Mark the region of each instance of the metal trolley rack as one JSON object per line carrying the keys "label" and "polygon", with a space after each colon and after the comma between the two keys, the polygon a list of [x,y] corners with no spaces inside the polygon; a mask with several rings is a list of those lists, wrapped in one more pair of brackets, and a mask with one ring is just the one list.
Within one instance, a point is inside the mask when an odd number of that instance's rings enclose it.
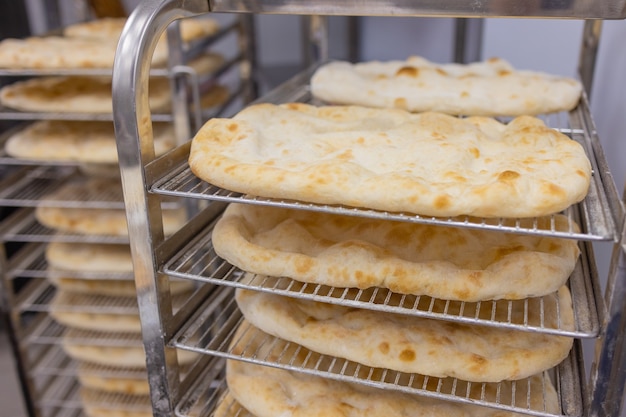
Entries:
{"label": "metal trolley rack", "polygon": [[[585,96],[575,111],[548,118],[548,123],[584,145],[594,168],[592,189],[584,202],[567,210],[566,214],[582,225],[581,232],[559,233],[537,229],[532,221],[515,220],[512,224],[503,221],[427,218],[352,208],[283,201],[239,194],[211,186],[193,177],[187,164],[188,143],[159,158],[154,156],[148,103],[146,93],[150,59],[158,37],[170,22],[188,16],[219,12],[327,15],[425,16],[473,18],[532,17],[586,19],[579,65],[582,81],[589,90],[603,19],[626,19],[626,3],[617,1],[551,0],[524,5],[515,0],[466,2],[453,0],[433,1],[323,1],[164,0],[143,2],[131,17],[122,36],[114,69],[114,116],[135,273],[154,413],[159,416],[210,416],[222,396],[224,358],[241,360],[384,388],[534,415],[554,415],[544,410],[505,400],[507,392],[524,388],[524,381],[499,385],[496,399],[485,393],[484,385],[454,380],[451,384],[435,378],[436,391],[424,389],[434,381],[422,376],[389,371],[380,376],[361,377],[361,365],[335,358],[312,361],[315,365],[295,367],[289,357],[260,356],[242,346],[228,346],[241,315],[233,303],[233,287],[241,287],[340,304],[472,323],[596,339],[596,355],[589,377],[585,377],[579,343],[575,343],[571,356],[544,378],[556,378],[562,415],[617,416],[620,412],[625,379],[624,337],[626,294],[624,208],[602,153]],[[212,224],[228,202],[266,205],[459,227],[472,227],[531,234],[545,234],[580,239],[583,257],[570,281],[578,323],[574,332],[525,321],[488,319],[496,315],[479,313],[510,307],[513,302],[463,303],[438,303],[418,298],[408,299],[389,293],[384,304],[372,304],[376,291],[349,292],[340,289],[258,277],[244,282],[240,271],[217,258],[211,249],[210,236]],[[162,194],[210,201],[209,205],[172,237],[164,240],[157,199]],[[277,88],[259,102],[311,101],[307,85],[314,67]],[[194,299],[173,315],[168,285],[169,275],[207,283]],[[590,243],[599,239],[616,243],[605,295],[601,294]],[[174,347],[204,353],[185,379],[180,380]],[[315,38],[323,52],[326,40],[317,30]],[[545,300],[539,299],[524,308],[541,308]],[[285,348],[273,339],[266,342]]]}
{"label": "metal trolley rack", "polygon": [[[128,244],[128,237],[101,235],[60,234],[39,224],[35,217],[35,207],[50,206],[69,208],[124,209],[123,193],[107,193],[97,192],[53,200],[47,199],[47,195],[79,177],[77,163],[60,161],[48,162],[13,158],[2,151],[0,155],[0,165],[7,170],[0,184],[0,206],[13,208],[0,225],[0,310],[7,326],[29,417],[82,415],[82,405],[78,394],[77,366],[61,349],[64,338],[101,346],[127,346],[141,344],[140,337],[122,337],[118,334],[69,330],[52,320],[49,314],[55,293],[55,287],[47,280],[45,253],[46,244],[52,241],[75,243]],[[218,115],[230,106],[239,106],[250,99],[246,96],[252,93],[252,85],[248,77],[241,77],[239,66],[249,66],[249,52],[246,45],[248,27],[245,19],[235,18],[213,35],[187,43],[180,40],[178,24],[171,25],[168,34],[170,58],[167,68],[151,69],[151,77],[166,77],[172,80],[172,107],[170,111],[154,115],[155,120],[174,123],[178,142],[183,142],[202,121]],[[57,308],[79,313],[138,314],[136,303],[114,297],[86,296],[56,298]],[[0,106],[0,119],[24,122],[0,135],[0,143],[2,147],[10,136],[29,122],[40,120],[113,121],[111,112],[100,114],[57,112],[53,113],[17,111]],[[225,61],[221,67],[210,73],[200,75],[186,63],[224,37],[232,35],[237,38],[235,51]],[[202,110],[198,99],[202,85],[214,85],[223,75],[234,71],[239,82],[231,91],[225,103]],[[111,69],[24,70],[0,69],[0,77],[79,76],[111,76]],[[113,374],[118,377],[146,378],[145,371],[129,369],[122,374],[119,369],[112,370],[102,366],[85,366],[81,371],[94,375]],[[105,404],[124,403],[132,409],[134,397],[118,398],[112,395],[91,399]],[[92,279],[126,279],[132,282],[132,274],[102,272],[90,274]],[[13,254],[4,249],[9,245],[18,247]],[[194,114],[190,112],[189,101],[196,103]]]}

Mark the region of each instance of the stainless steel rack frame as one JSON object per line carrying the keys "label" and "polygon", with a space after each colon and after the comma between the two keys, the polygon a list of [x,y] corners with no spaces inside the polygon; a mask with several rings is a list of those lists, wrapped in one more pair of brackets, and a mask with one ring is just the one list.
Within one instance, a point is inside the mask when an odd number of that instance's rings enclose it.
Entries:
{"label": "stainless steel rack frame", "polygon": [[[61,161],[24,160],[8,156],[4,150],[6,139],[29,123],[40,120],[97,121],[113,121],[112,113],[29,112],[0,106],[0,120],[22,121],[0,135],[0,166],[5,168],[0,184],[0,207],[10,207],[13,211],[0,223],[0,313],[6,322],[29,417],[78,416],[82,414],[74,373],[62,373],[65,378],[55,378],[60,373],[40,372],[40,358],[31,351],[59,346],[61,327],[48,320],[40,321],[48,314],[55,289],[46,279],[48,275],[44,244],[54,241],[77,243],[128,244],[128,237],[62,234],[44,227],[35,220],[35,207],[42,206],[105,209],[124,209],[122,189],[117,193],[92,192],[87,195],[61,197],[53,200],[48,195],[74,180],[82,167],[75,161]],[[198,127],[200,123],[246,101],[251,80],[240,69],[247,66],[250,51],[246,50],[248,25],[245,16],[234,16],[213,35],[189,42],[182,42],[178,22],[173,24],[167,35],[169,54],[167,66],[150,69],[150,77],[171,78],[171,108],[154,116],[152,120],[173,122],[177,141],[182,142],[188,139],[190,130]],[[198,74],[188,62],[225,37],[234,35],[236,47],[225,53],[225,61],[222,66],[207,74]],[[93,76],[112,76],[112,69],[90,69],[0,69],[0,77]],[[136,298],[128,305],[115,304],[104,298],[96,299],[73,299],[78,305],[55,305],[73,311],[116,313],[137,313]],[[202,93],[229,77],[233,85],[223,85],[229,89],[229,97],[225,103],[204,109],[201,104]],[[134,282],[133,273],[81,273],[69,271],[67,276],[88,279],[113,279]],[[18,247],[8,259],[5,246]],[[111,397],[100,402],[111,409]],[[137,338],[132,344],[141,346],[141,339]],[[149,409],[149,404],[142,404],[142,410]],[[108,338],[93,339],[106,343]]]}
{"label": "stainless steel rack frame", "polygon": [[[166,273],[175,272],[169,260],[201,229],[191,222],[178,233],[165,241],[159,219],[158,193],[213,200],[203,215],[214,218],[223,208],[223,202],[281,205],[286,203],[238,195],[186,180],[184,158],[188,150],[183,146],[158,159],[154,156],[148,99],[146,93],[150,62],[158,37],[172,21],[192,15],[223,12],[322,15],[451,16],[466,18],[530,17],[586,19],[579,69],[588,92],[601,30],[601,19],[626,19],[626,5],[619,1],[574,0],[566,2],[551,0],[523,4],[514,0],[493,1],[481,0],[470,2],[455,0],[430,1],[384,0],[348,1],[218,0],[161,0],[142,2],[131,17],[121,37],[113,72],[114,118],[135,273],[151,389],[154,416],[186,415],[191,409],[200,416],[212,415],[213,407],[207,398],[223,398],[217,384],[220,374],[219,361],[207,359],[205,368],[197,367],[181,383],[174,348],[178,347],[234,358],[220,349],[208,349],[202,344],[220,341],[220,332],[208,332],[198,340],[186,336],[214,323],[212,317],[198,318],[213,304],[206,298],[191,302],[181,314],[173,314]],[[573,216],[581,216],[584,234],[569,237],[586,240],[609,240],[616,244],[606,291],[600,306],[601,323],[597,340],[597,353],[588,381],[583,375],[581,357],[572,358],[569,383],[580,384],[580,403],[562,402],[563,412],[589,416],[619,416],[626,377],[626,357],[623,353],[626,322],[623,318],[626,306],[626,232],[624,228],[624,206],[616,190],[595,134],[592,120],[584,98],[580,107],[569,115],[569,133],[582,136],[582,142],[594,163],[594,181],[598,181],[597,195],[591,197],[604,209],[599,211],[584,204],[574,209]],[[303,84],[293,81],[286,83],[281,100],[303,100],[307,92],[297,86]],[[459,227],[475,227],[468,219],[454,224],[451,220],[427,219],[438,224]],[[606,230],[596,235],[594,223],[600,212],[606,212]],[[443,395],[448,401],[471,402],[475,400],[452,395]],[[487,402],[483,405],[506,409],[506,405]],[[540,410],[521,410],[529,414],[546,415]],[[517,224],[512,232],[535,233],[534,229],[521,231]],[[351,212],[345,214],[370,216],[376,213]],[[207,296],[219,293],[208,285]],[[297,208],[315,210],[317,206],[305,205]],[[224,321],[239,320],[234,313]],[[487,222],[479,221],[477,227],[490,226]],[[263,101],[272,101],[277,98],[271,94]],[[384,388],[399,389],[396,383]],[[238,281],[234,271],[231,285]],[[180,173],[182,180],[170,180]],[[337,209],[323,206],[322,211]],[[193,280],[201,276],[194,271]]]}

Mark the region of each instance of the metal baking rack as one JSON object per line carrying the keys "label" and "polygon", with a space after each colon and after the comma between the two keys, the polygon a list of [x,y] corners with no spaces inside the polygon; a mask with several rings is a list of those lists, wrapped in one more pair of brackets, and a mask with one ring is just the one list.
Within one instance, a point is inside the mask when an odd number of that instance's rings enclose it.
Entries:
{"label": "metal baking rack", "polygon": [[[283,341],[253,328],[235,338],[235,332],[242,322],[242,317],[237,309],[232,288],[225,288],[215,292],[172,339],[171,346],[197,352],[305,373],[313,375],[385,389],[389,389],[436,398],[480,405],[538,416],[566,415],[582,415],[582,397],[579,376],[582,371],[578,365],[578,348],[572,350],[571,356],[554,369],[562,407],[564,414],[553,414],[545,409],[534,409],[528,404],[505,403],[503,398],[510,398],[510,393],[529,385],[529,380],[522,380],[495,384],[473,383],[451,378],[438,378],[367,367],[344,359],[312,352],[294,343]],[[484,394],[488,391],[498,392],[497,398]],[[546,371],[543,376],[549,381],[550,373]],[[244,340],[255,340],[254,347]],[[297,358],[305,358],[303,363]]]}
{"label": "metal baking rack", "polygon": [[[203,229],[199,229],[184,247],[165,262],[160,271],[170,276],[215,284],[275,293],[287,296],[378,311],[497,327],[515,328],[519,330],[558,334],[576,337],[596,337],[601,326],[597,307],[604,305],[599,297],[597,278],[591,267],[587,244],[581,243],[581,256],[568,283],[571,294],[575,321],[574,328],[563,327],[560,317],[560,303],[555,295],[519,300],[486,301],[474,303],[434,299],[430,297],[398,294],[382,288],[371,288],[363,290],[330,287],[325,285],[303,283],[284,277],[270,277],[245,273],[222,259],[215,253],[211,238],[214,222]],[[555,311],[557,316],[555,325],[549,325],[545,315],[546,311]],[[538,320],[529,320],[528,312],[532,309],[542,312]],[[518,316],[513,311],[524,312]],[[373,299],[384,300],[381,304]]]}
{"label": "metal baking rack", "polygon": [[[575,121],[578,126],[581,120],[588,120],[589,107],[584,96],[581,104],[569,114],[551,114],[542,116],[549,126],[558,130],[580,143],[585,148],[594,169],[594,173],[587,196],[580,205],[584,222],[578,231],[577,208],[573,206],[562,212],[568,219],[568,227],[564,230],[555,229],[554,215],[547,221],[538,218],[530,219],[489,219],[466,216],[439,218],[407,213],[384,212],[375,210],[337,205],[316,204],[248,195],[223,189],[198,179],[191,171],[187,162],[190,144],[183,144],[179,150],[164,155],[148,165],[156,172],[162,172],[162,176],[155,179],[151,187],[152,192],[163,195],[220,201],[232,203],[245,203],[363,217],[446,226],[466,227],[514,233],[520,233],[586,240],[616,240],[616,223],[620,219],[613,219],[614,207],[619,205],[618,194],[613,181],[606,181],[596,173],[606,166],[606,160],[597,143],[598,139],[596,133],[569,125],[568,120]],[[318,65],[316,65],[256,101],[276,104],[295,101],[312,103],[308,81]],[[165,159],[176,167],[165,172],[159,169]],[[547,223],[547,227],[541,227],[540,223]]]}
{"label": "metal baking rack", "polygon": [[[578,107],[568,114],[546,117],[550,126],[580,142],[592,162],[593,174],[589,197],[565,212],[571,223],[580,220],[581,231],[539,230],[536,220],[424,218],[413,215],[268,199],[259,196],[246,196],[208,185],[190,173],[187,161],[190,144],[185,144],[158,159],[144,149],[149,149],[150,133],[141,129],[142,121],[149,119],[148,99],[145,93],[148,71],[145,65],[158,38],[171,21],[184,17],[217,12],[305,14],[307,15],[452,16],[458,18],[480,17],[543,17],[586,19],[584,41],[581,44],[581,79],[588,89],[599,39],[601,21],[592,19],[626,19],[626,5],[619,1],[591,2],[585,0],[535,2],[521,5],[517,0],[471,2],[446,1],[417,3],[406,0],[330,1],[303,2],[260,0],[251,3],[239,0],[160,0],[159,2],[142,2],[127,27],[119,46],[129,53],[116,62],[112,81],[117,106],[113,107],[125,197],[132,205],[127,206],[132,248],[136,253],[153,256],[135,256],[137,269],[142,272],[134,278],[142,290],[138,294],[143,321],[143,345],[152,353],[147,359],[152,383],[153,409],[156,416],[210,415],[214,412],[208,397],[219,399],[219,395],[212,396],[223,372],[223,362],[211,361],[197,375],[177,386],[170,384],[179,367],[167,350],[175,347],[208,354],[207,357],[230,358],[396,390],[534,415],[550,415],[546,410],[530,410],[522,405],[487,401],[462,395],[472,390],[462,380],[451,385],[455,388],[446,392],[444,382],[435,384],[443,389],[434,392],[421,389],[424,383],[420,378],[381,370],[386,375],[380,380],[359,379],[354,377],[363,367],[340,359],[324,358],[333,366],[325,369],[296,367],[284,360],[265,360],[248,351],[235,351],[228,345],[241,318],[232,300],[235,286],[241,286],[241,272],[215,261],[217,271],[185,268],[187,258],[181,255],[177,266],[172,259],[182,253],[202,258],[211,253],[205,244],[194,253],[189,243],[204,229],[188,223],[179,233],[165,240],[156,219],[160,213],[154,202],[158,194],[218,202],[269,205],[391,220],[423,222],[442,226],[471,227],[507,232],[576,239],[587,242],[607,241],[616,243],[607,290],[603,299],[595,282],[590,282],[583,272],[584,292],[590,291],[589,300],[597,303],[600,327],[595,359],[591,367],[591,376],[585,381],[579,341],[577,339],[571,356],[555,369],[545,373],[544,378],[555,378],[561,401],[560,415],[613,416],[619,413],[625,382],[623,375],[617,375],[624,361],[616,352],[622,352],[624,337],[621,317],[624,308],[626,276],[619,266],[624,264],[624,207],[612,180],[597,137],[585,96]],[[219,278],[221,284],[183,321],[172,313],[166,288],[161,285],[164,271],[183,273],[187,278],[204,281]],[[311,72],[305,72],[258,101],[279,103],[292,101],[318,103],[311,99],[307,85]],[[590,268],[592,281],[596,273],[592,253],[581,258],[581,268]],[[573,290],[580,285],[576,275],[570,281]],[[269,287],[258,285],[255,289],[262,290]]]}

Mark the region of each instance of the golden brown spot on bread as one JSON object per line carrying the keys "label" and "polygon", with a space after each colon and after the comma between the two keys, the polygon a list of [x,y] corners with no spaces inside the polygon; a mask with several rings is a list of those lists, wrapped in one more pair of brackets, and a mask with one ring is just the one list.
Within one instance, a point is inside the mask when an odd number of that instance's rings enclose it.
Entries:
{"label": "golden brown spot on bread", "polygon": [[337,159],[344,160],[350,160],[354,158],[354,156],[351,149],[347,149],[339,155],[338,154]]}
{"label": "golden brown spot on bread", "polygon": [[461,98],[465,98],[469,97],[470,94],[466,91],[462,91],[460,95]]}
{"label": "golden brown spot on bread", "polygon": [[398,98],[394,100],[394,106],[395,108],[406,109],[407,107],[407,103],[405,98]]}
{"label": "golden brown spot on bread", "polygon": [[408,66],[404,66],[406,67],[402,67],[396,72],[396,76],[404,76],[417,77],[419,74],[419,69],[414,67]]}
{"label": "golden brown spot on bread", "polygon": [[413,350],[409,349],[404,349],[404,350],[400,352],[399,357],[400,360],[404,362],[410,362],[415,360],[416,356],[415,352]]}
{"label": "golden brown spot on bread", "polygon": [[472,271],[468,276],[468,280],[472,282],[474,285],[478,285],[481,283],[481,279],[483,274],[481,271]]}
{"label": "golden brown spot on bread", "polygon": [[437,68],[436,71],[439,74],[445,76],[449,75],[448,74],[446,71],[440,68]]}
{"label": "golden brown spot on bread", "polygon": [[475,158],[479,158],[480,156],[480,150],[477,148],[475,147],[473,147],[469,149],[469,151]]}
{"label": "golden brown spot on bread", "polygon": [[311,259],[307,258],[299,258],[301,259],[296,259],[295,264],[296,273],[297,272],[303,274],[308,272],[312,269],[313,265],[313,261]]}
{"label": "golden brown spot on bread", "polygon": [[237,124],[233,123],[232,123],[228,125],[227,128],[230,132],[235,132],[238,128]]}
{"label": "golden brown spot on bread", "polygon": [[301,106],[299,103],[288,103],[285,105],[287,109],[294,110],[299,110]]}
{"label": "golden brown spot on bread", "polygon": [[478,370],[483,369],[487,362],[487,359],[480,355],[476,354],[471,354],[470,359],[471,360],[472,364],[471,368],[474,370]]}
{"label": "golden brown spot on bread", "polygon": [[466,300],[470,298],[471,293],[468,289],[464,288],[466,289],[461,289],[455,290],[453,291],[458,300]]}
{"label": "golden brown spot on bread", "polygon": [[506,256],[515,252],[523,251],[524,247],[519,245],[518,246],[510,247],[501,247],[496,250],[495,256],[495,260],[499,260]]}
{"label": "golden brown spot on bread", "polygon": [[506,181],[513,180],[521,176],[518,172],[507,170],[502,172],[498,175],[498,180],[501,181]]}
{"label": "golden brown spot on bread", "polygon": [[548,194],[553,195],[559,195],[563,196],[566,194],[564,190],[560,187],[553,183],[549,183],[548,182],[547,187]]}
{"label": "golden brown spot on bread", "polygon": [[561,247],[562,246],[554,242],[550,242],[549,246],[548,247],[549,252],[556,252],[560,250]]}
{"label": "golden brown spot on bread", "polygon": [[582,177],[586,178],[587,176],[587,175],[584,171],[580,170],[576,170],[576,174]]}
{"label": "golden brown spot on bread", "polygon": [[500,70],[498,73],[499,76],[507,76],[512,74],[511,71],[505,70]]}
{"label": "golden brown spot on bread", "polygon": [[359,144],[363,144],[365,143],[365,139],[363,137],[359,137],[357,140],[358,145]]}
{"label": "golden brown spot on bread", "polygon": [[435,199],[434,203],[434,207],[437,209],[444,209],[450,207],[451,203],[450,198],[446,195],[440,195]]}
{"label": "golden brown spot on bread", "polygon": [[495,63],[499,61],[500,59],[496,57],[492,57],[487,60],[488,63]]}
{"label": "golden brown spot on bread", "polygon": [[390,348],[388,343],[387,342],[383,342],[379,344],[378,348],[383,354],[387,354],[388,353]]}

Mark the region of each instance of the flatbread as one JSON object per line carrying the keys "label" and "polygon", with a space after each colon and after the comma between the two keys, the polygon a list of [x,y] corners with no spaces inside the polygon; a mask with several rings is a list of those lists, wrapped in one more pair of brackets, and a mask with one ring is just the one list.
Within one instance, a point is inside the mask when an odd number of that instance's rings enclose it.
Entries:
{"label": "flatbread", "polygon": [[[66,26],[63,30],[63,35],[67,37],[99,40],[106,39],[113,39],[117,41],[120,36],[126,22],[126,18],[102,18],[85,22],[77,23]],[[180,21],[180,25],[181,39],[186,42],[195,40],[215,34],[219,30],[220,26],[218,22],[211,18],[202,17],[198,18],[188,18]]]}
{"label": "flatbread", "polygon": [[583,199],[588,191],[592,167],[581,145],[547,126],[537,118],[522,115],[506,125],[493,119],[477,117],[462,119],[437,113],[412,114],[398,109],[371,109],[360,107],[317,107],[305,104],[291,103],[283,105],[263,104],[250,106],[231,119],[213,118],[202,127],[192,141],[189,162],[191,170],[201,179],[222,188],[258,196],[369,208],[386,211],[415,213],[427,216],[532,217],[556,213]]}
{"label": "flatbread", "polygon": [[[34,78],[9,84],[0,89],[0,103],[5,106],[22,111],[70,113],[112,113],[112,92],[111,77],[103,76],[52,76]],[[149,94],[149,102],[151,110],[155,112],[165,111],[169,108],[171,97],[169,80],[164,77],[156,77],[150,79]]]}
{"label": "flatbread", "polygon": [[[143,346],[139,337],[137,346],[117,346],[113,343],[109,345],[87,344],[76,341],[64,336],[62,343],[62,347],[65,353],[70,357],[76,360],[83,361],[106,366],[123,367],[140,368],[145,369],[146,365],[146,358]],[[197,353],[190,351],[178,349],[177,352],[179,364],[184,365],[191,363],[198,357]],[[115,337],[114,333],[111,337]]]}
{"label": "flatbread", "polygon": [[[42,120],[31,124],[9,137],[5,145],[5,151],[10,156],[21,159],[41,161],[67,161],[97,164],[117,164],[118,158],[114,128],[113,123],[105,121],[78,121]],[[159,156],[172,149],[177,145],[174,130],[171,124],[161,123],[153,123],[153,130],[155,154]],[[115,168],[119,171],[119,167]]]}
{"label": "flatbread", "polygon": [[[0,68],[19,69],[104,69],[112,68],[118,42],[106,39],[98,40],[91,39],[69,38],[54,36],[46,37],[31,37],[23,39],[6,39],[0,42]],[[155,56],[155,62],[165,63],[163,54]]]}
{"label": "flatbread", "polygon": [[[44,196],[35,210],[35,217],[41,224],[58,232],[80,234],[119,236],[128,236],[126,211],[122,208],[96,208],[68,207],[64,204],[50,205],[51,202],[104,201],[123,202],[123,192],[119,179],[101,178],[79,178],[65,184]],[[165,235],[170,235],[178,230],[185,224],[187,217],[185,207],[169,205],[162,209],[163,228]]]}
{"label": "flatbread", "polygon": [[[452,377],[474,382],[499,382],[503,380],[517,380],[526,378],[555,366],[568,356],[573,344],[573,338],[510,329],[449,322],[427,318],[408,316],[299,299],[269,293],[238,289],[236,293],[237,303],[247,321],[264,332],[285,340],[294,342],[316,352],[343,358],[372,367],[439,377]],[[544,311],[546,324],[556,326],[558,318],[566,329],[573,329],[573,313],[569,291],[564,286],[558,294],[560,311]],[[522,311],[511,311],[513,317],[529,315],[529,321],[538,321],[541,311]],[[500,309],[496,318],[506,319],[508,311]]]}
{"label": "flatbread", "polygon": [[[478,229],[456,228],[346,216],[243,204],[230,204],[212,231],[212,242],[217,255],[245,271],[272,276],[285,276],[299,281],[339,287],[353,287],[360,288],[383,287],[397,293],[429,296],[442,299],[469,301],[501,299],[520,299],[544,295],[557,291],[567,280],[574,269],[580,252],[575,240],[507,233]],[[568,219],[563,216],[554,216],[554,225],[558,230],[567,229]],[[551,227],[551,219],[544,218],[536,224],[541,228]]]}
{"label": "flatbread", "polygon": [[[23,69],[106,69],[112,68],[119,38],[126,20],[125,18],[105,18],[88,22],[73,24],[64,29],[64,36],[29,37],[24,39],[7,38],[0,42],[0,68]],[[214,19],[186,19],[181,22],[181,37],[184,42],[188,42],[215,34],[219,29],[219,25]],[[162,67],[166,65],[168,56],[167,41],[164,36],[158,43],[152,58],[152,65],[156,67]]]}
{"label": "flatbread", "polygon": [[[48,268],[47,273],[47,278],[58,290],[90,295],[133,297],[137,297],[135,282],[134,280],[80,278],[74,277],[68,277],[65,272]],[[194,284],[191,280],[174,279],[170,279],[169,283],[171,295],[177,295],[186,292],[194,288]]]}
{"label": "flatbread", "polygon": [[88,330],[92,330],[108,332],[118,332],[141,333],[141,323],[138,310],[131,312],[117,312],[115,307],[120,305],[120,301],[110,296],[106,301],[102,299],[98,300],[99,305],[110,304],[109,311],[98,309],[94,307],[90,309],[70,304],[77,298],[74,294],[63,291],[57,291],[53,299],[50,303],[50,316],[61,324],[68,327]]}
{"label": "flatbread", "polygon": [[[94,235],[103,235],[128,236],[128,232],[126,220],[126,214],[123,209],[75,208],[51,207],[39,206],[36,210],[36,217],[38,221],[47,227],[54,229],[60,232]],[[165,235],[170,235],[179,229],[186,222],[186,216],[184,208],[180,208],[173,210],[163,210],[163,225]]]}
{"label": "flatbread", "polygon": [[119,397],[115,396],[105,396],[105,393],[100,390],[84,387],[80,387],[79,392],[80,401],[84,412],[87,417],[153,417],[151,402],[149,395],[136,395],[131,398],[123,396]]}
{"label": "flatbread", "polygon": [[[141,324],[136,294],[127,297],[119,297],[105,296],[101,294],[84,294],[58,290],[50,303],[50,316],[65,326],[71,328],[109,332],[141,333]],[[189,291],[181,292],[179,289],[172,299],[173,315],[188,301],[191,294],[191,287]]]}
{"label": "flatbread", "polygon": [[77,377],[81,386],[96,390],[112,393],[116,393],[132,395],[149,395],[149,385],[146,377],[145,379],[128,378],[122,377],[109,377],[92,374],[84,374],[79,371]]}
{"label": "flatbread", "polygon": [[322,66],[316,71],[311,80],[311,91],[314,97],[333,104],[350,104],[382,108],[399,108],[413,112],[435,111],[455,115],[506,116],[534,115],[573,109],[578,104],[582,91],[582,83],[573,79],[540,72],[517,70],[504,60],[496,58],[470,64],[437,64],[420,57],[413,56],[404,61],[374,61],[354,64],[347,62],[332,62]]}
{"label": "flatbread", "polygon": [[55,241],[48,244],[45,251],[45,257],[49,266],[55,269],[67,271],[88,272],[133,273],[133,268],[132,259],[129,245],[119,244],[77,243],[68,243]]}
{"label": "flatbread", "polygon": [[[268,417],[291,415],[301,417],[316,417],[338,415],[349,417],[404,416],[426,416],[436,417],[451,416],[512,417],[520,414],[448,401],[375,388],[264,366],[230,359],[227,363],[227,381],[231,395],[255,417]],[[546,410],[551,413],[558,413],[560,408],[555,390],[550,381],[540,376],[533,376],[528,383],[517,384],[514,394],[517,406],[524,407],[529,400],[532,409],[544,410],[544,400]],[[511,384],[504,382],[499,384],[486,384],[482,393],[483,384],[473,384],[468,393],[470,398],[480,400],[483,393],[483,401],[495,402],[496,395],[502,404],[511,404]],[[258,343],[265,339],[261,331],[246,331],[246,322],[233,340],[239,340],[239,336],[244,334],[240,344],[258,352],[258,357],[265,357],[268,349]],[[421,388],[423,381],[426,389],[433,391],[437,388],[437,381],[433,378],[427,382],[418,376],[412,386]],[[441,391],[447,392],[453,383],[452,379],[443,379]],[[304,352],[297,356],[294,366],[300,366],[306,357]],[[280,340],[277,346],[273,345],[272,352],[282,352]],[[284,354],[290,356],[295,352],[291,350]],[[362,370],[365,377],[369,370]],[[460,383],[457,389],[464,391]]]}

